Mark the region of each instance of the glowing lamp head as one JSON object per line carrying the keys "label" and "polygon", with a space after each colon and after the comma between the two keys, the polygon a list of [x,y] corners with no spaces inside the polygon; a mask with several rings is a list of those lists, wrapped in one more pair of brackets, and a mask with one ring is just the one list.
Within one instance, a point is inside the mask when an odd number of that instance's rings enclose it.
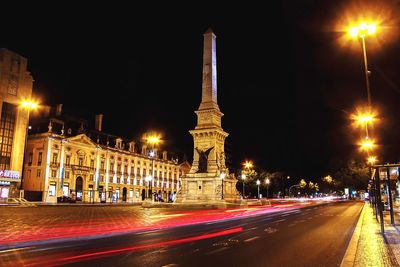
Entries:
{"label": "glowing lamp head", "polygon": [[268,178],[267,177],[266,181],[265,181],[268,186],[270,183],[270,179]]}
{"label": "glowing lamp head", "polygon": [[376,145],[375,144],[373,140],[369,139],[365,139],[360,142],[360,150],[363,151],[369,151],[373,150]]}
{"label": "glowing lamp head", "polygon": [[260,185],[260,180],[257,180],[256,183],[258,185]]}
{"label": "glowing lamp head", "polygon": [[38,104],[36,102],[29,100],[25,100],[27,101],[22,101],[21,104],[20,104],[23,109],[30,110],[34,110],[38,108]]}
{"label": "glowing lamp head", "polygon": [[221,172],[220,174],[220,178],[223,179],[224,179],[226,175],[225,172]]}
{"label": "glowing lamp head", "polygon": [[377,161],[377,157],[375,156],[371,156],[367,158],[367,163],[370,165],[374,165]]}
{"label": "glowing lamp head", "polygon": [[246,176],[243,172],[241,175],[241,179],[244,180],[246,179]]}
{"label": "glowing lamp head", "polygon": [[150,175],[149,175],[145,177],[145,181],[148,182],[150,182],[152,180],[152,176]]}
{"label": "glowing lamp head", "polygon": [[155,145],[159,143],[160,141],[160,137],[155,135],[147,137],[147,142],[150,144]]}
{"label": "glowing lamp head", "polygon": [[362,22],[357,26],[350,27],[348,31],[350,36],[353,37],[357,37],[364,38],[368,35],[372,35],[376,33],[376,30],[377,28],[375,23],[370,23]]}
{"label": "glowing lamp head", "polygon": [[155,155],[154,151],[151,151],[149,154],[150,157],[154,157]]}
{"label": "glowing lamp head", "polygon": [[247,161],[244,163],[244,167],[247,169],[249,169],[253,167],[253,163],[251,161]]}

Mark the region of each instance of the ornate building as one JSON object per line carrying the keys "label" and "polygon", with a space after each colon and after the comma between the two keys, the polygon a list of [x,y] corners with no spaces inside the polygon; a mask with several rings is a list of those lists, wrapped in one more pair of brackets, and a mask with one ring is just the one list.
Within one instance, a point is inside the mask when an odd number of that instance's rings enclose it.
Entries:
{"label": "ornate building", "polygon": [[0,146],[0,202],[5,201],[10,197],[19,197],[19,186],[21,181],[20,174],[22,173],[24,149],[28,123],[29,111],[22,108],[20,104],[23,101],[31,98],[32,90],[33,78],[27,70],[27,59],[13,52],[6,49],[0,49]]}
{"label": "ornate building", "polygon": [[[45,202],[55,202],[62,197],[85,202],[135,202],[150,198],[156,193],[165,201],[171,199],[180,187],[180,177],[187,168],[185,164],[178,164],[178,160],[169,157],[167,151],[160,152],[156,149],[152,152],[144,143],[139,147],[138,143],[102,132],[102,115],[96,115],[95,130],[87,130],[87,122],[70,117],[61,115],[61,106],[59,105],[54,116],[49,119],[38,120],[32,129],[33,133],[29,135],[26,153],[28,154],[25,163],[24,184],[25,194],[28,199],[40,199]],[[44,125],[47,129],[43,130]]]}

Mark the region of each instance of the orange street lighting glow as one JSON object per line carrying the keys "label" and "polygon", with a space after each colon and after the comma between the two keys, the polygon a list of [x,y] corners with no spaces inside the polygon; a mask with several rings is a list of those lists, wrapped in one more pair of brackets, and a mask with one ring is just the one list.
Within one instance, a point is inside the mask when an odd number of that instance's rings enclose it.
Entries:
{"label": "orange street lighting glow", "polygon": [[369,139],[365,139],[360,142],[360,147],[361,151],[367,151],[372,150],[375,146],[375,144],[373,140]]}
{"label": "orange street lighting glow", "polygon": [[248,169],[253,167],[253,163],[250,161],[246,161],[244,164],[245,168],[247,168]]}
{"label": "orange street lighting glow", "polygon": [[356,127],[364,127],[369,124],[370,126],[373,122],[377,121],[376,114],[375,112],[369,111],[363,111],[357,110],[357,112],[356,113],[351,115],[351,119],[353,120],[355,128]]}
{"label": "orange street lighting glow", "polygon": [[22,101],[21,103],[21,107],[25,109],[33,110],[38,108],[38,104],[36,102],[30,101]]}
{"label": "orange street lighting glow", "polygon": [[350,36],[355,37],[359,36],[357,37],[363,38],[368,35],[371,35],[375,33],[377,28],[375,23],[372,22],[372,23],[361,22],[358,26],[354,26],[350,27],[348,31],[350,35]]}
{"label": "orange street lighting glow", "polygon": [[150,136],[146,138],[148,143],[153,144],[158,144],[160,141],[160,137],[155,135],[151,135],[153,136]]}
{"label": "orange street lighting glow", "polygon": [[367,162],[370,164],[374,164],[377,160],[376,156],[371,156],[367,158]]}

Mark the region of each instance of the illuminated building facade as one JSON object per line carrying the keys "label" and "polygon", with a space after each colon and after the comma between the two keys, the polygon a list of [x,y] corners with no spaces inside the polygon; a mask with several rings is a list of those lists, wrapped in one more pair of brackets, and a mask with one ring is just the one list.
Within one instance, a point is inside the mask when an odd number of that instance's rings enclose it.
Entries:
{"label": "illuminated building facade", "polygon": [[[27,149],[28,156],[25,162],[24,188],[28,199],[33,200],[40,199],[45,202],[59,202],[63,196],[63,201],[102,202],[133,202],[142,201],[147,198],[154,199],[154,193],[165,201],[172,199],[180,187],[180,177],[187,170],[186,163],[180,165],[177,159],[170,158],[166,150],[159,154],[156,149],[153,158],[145,143],[140,146],[135,142],[127,140],[102,132],[102,115],[96,115],[94,130],[86,130],[88,123],[61,115],[61,106],[57,106],[56,115],[49,119],[38,121],[37,126],[33,125],[32,131],[37,133],[29,135]],[[43,131],[45,125],[47,130]]]}
{"label": "illuminated building facade", "polygon": [[19,197],[19,187],[21,180],[25,142],[29,117],[29,112],[21,108],[20,104],[23,100],[31,98],[32,92],[33,78],[27,70],[27,59],[13,52],[6,49],[0,49],[0,142],[0,202],[4,202],[11,197]]}

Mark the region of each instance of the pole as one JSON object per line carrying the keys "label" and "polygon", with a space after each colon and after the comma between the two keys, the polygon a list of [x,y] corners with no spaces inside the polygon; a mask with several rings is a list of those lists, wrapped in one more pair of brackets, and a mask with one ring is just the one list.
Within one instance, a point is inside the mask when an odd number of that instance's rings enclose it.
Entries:
{"label": "pole", "polygon": [[[364,68],[366,79],[367,94],[368,100],[368,105],[370,109],[371,107],[371,103],[370,86],[369,77],[368,66],[367,55],[366,46],[365,37],[361,37],[362,42],[363,54],[364,64]],[[368,138],[368,133],[367,136]]]}
{"label": "pole", "polygon": [[387,167],[386,171],[387,173],[388,185],[389,197],[388,195],[390,211],[391,224],[394,225],[394,215],[393,208],[392,195],[391,188],[390,175],[390,171],[389,167]]}
{"label": "pole", "polygon": [[[24,172],[25,170],[25,158],[27,143],[28,136],[29,124],[29,119],[30,111],[29,109],[27,110],[28,114],[28,118],[27,122],[26,131],[25,142],[23,151],[24,151],[23,155],[22,168],[22,177],[20,185],[20,190],[24,189],[23,188],[23,182],[25,174]],[[21,195],[20,196],[21,198]]]}
{"label": "pole", "polygon": [[259,200],[260,196],[259,189],[259,184],[258,187],[258,193],[257,197]]}
{"label": "pole", "polygon": [[242,195],[244,199],[245,194],[244,181],[242,182],[243,186],[243,194]]}
{"label": "pole", "polygon": [[224,179],[222,179],[222,188],[221,195],[222,199],[224,199],[224,195],[223,194],[224,190],[223,186],[224,188]]}
{"label": "pole", "polygon": [[269,184],[267,184],[267,199],[269,196]]}
{"label": "pole", "polygon": [[376,176],[376,186],[378,206],[379,215],[380,219],[381,229],[381,233],[384,233],[384,229],[383,212],[383,204],[381,200],[380,180],[379,173],[379,167],[377,167]]}

